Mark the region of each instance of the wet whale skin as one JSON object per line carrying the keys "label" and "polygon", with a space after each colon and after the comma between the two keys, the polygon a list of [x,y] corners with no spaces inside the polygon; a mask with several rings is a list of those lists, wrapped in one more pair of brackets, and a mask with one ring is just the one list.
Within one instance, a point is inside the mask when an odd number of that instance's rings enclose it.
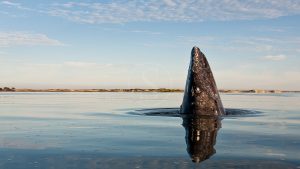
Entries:
{"label": "wet whale skin", "polygon": [[198,47],[193,47],[191,54],[191,59],[188,72],[186,83],[183,100],[180,111],[181,114],[192,114],[212,116],[218,116],[225,115],[225,113],[219,94],[211,69],[205,56]]}

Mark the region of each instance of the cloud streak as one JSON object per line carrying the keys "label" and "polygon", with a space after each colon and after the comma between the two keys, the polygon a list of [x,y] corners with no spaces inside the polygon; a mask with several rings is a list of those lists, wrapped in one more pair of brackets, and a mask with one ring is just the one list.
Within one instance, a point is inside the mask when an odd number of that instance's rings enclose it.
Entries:
{"label": "cloud streak", "polygon": [[286,60],[287,57],[284,55],[266,55],[268,56],[264,56],[263,59],[273,61],[281,61]]}
{"label": "cloud streak", "polygon": [[300,14],[300,1],[296,0],[266,0],[262,1],[244,0],[199,0],[195,1],[189,0],[181,1],[183,0],[136,0],[130,1],[114,0],[116,1],[100,2],[93,2],[79,1],[63,3],[57,1],[53,3],[43,4],[38,7],[27,7],[21,3],[16,3],[9,1],[2,1],[1,5],[9,8],[14,7],[18,9],[41,13],[53,16],[65,18],[74,22],[94,24],[105,23],[123,23],[145,21],[143,22],[156,21],[187,22],[216,21],[248,20],[277,18],[283,16],[295,15]]}
{"label": "cloud streak", "polygon": [[3,1],[1,2],[0,3],[0,4],[4,5],[4,6],[16,8],[21,10],[25,10],[29,11],[33,10],[29,8],[24,6],[20,3],[16,3],[11,1]]}
{"label": "cloud streak", "polygon": [[20,4],[19,3],[15,3],[8,1],[2,1],[1,3],[5,5],[12,6],[20,6]]}
{"label": "cloud streak", "polygon": [[297,48],[300,44],[300,40],[298,36],[294,37],[284,36],[286,37],[278,36],[274,36],[270,37],[266,36],[254,36],[250,37],[234,36],[227,37],[215,36],[177,36],[177,41],[183,44],[191,45],[196,44],[203,48],[210,48],[213,50],[219,50],[232,52],[236,52],[251,53],[255,55],[259,54],[260,56],[275,55],[281,54],[290,55],[299,55],[300,50],[297,50]]}
{"label": "cloud streak", "polygon": [[164,21],[187,22],[198,22],[211,20],[218,21],[242,20],[265,19],[269,19],[283,16],[299,14],[300,12],[300,1],[294,0],[264,0],[266,1],[236,0],[229,1],[227,0],[204,0],[192,1],[170,0],[160,1],[156,0],[145,1],[116,1],[105,3],[72,2],[61,4],[54,4],[49,12],[49,15],[61,17],[77,22],[94,24],[97,23],[121,23],[143,21]]}
{"label": "cloud streak", "polygon": [[63,43],[57,40],[49,38],[47,35],[43,34],[34,33],[22,32],[0,32],[0,47],[23,46],[21,45],[29,46],[42,45],[55,46],[59,46],[64,45]]}

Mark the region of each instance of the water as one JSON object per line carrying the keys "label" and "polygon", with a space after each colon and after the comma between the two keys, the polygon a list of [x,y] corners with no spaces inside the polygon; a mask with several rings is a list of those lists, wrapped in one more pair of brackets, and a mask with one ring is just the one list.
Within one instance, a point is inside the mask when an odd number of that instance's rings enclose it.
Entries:
{"label": "water", "polygon": [[186,132],[182,125],[183,119],[179,117],[153,116],[138,115],[131,113],[138,109],[180,107],[183,93],[0,93],[0,168],[7,169],[40,168],[162,168],[300,168],[300,94],[225,94],[221,95],[224,107],[259,111],[263,113],[253,116],[233,116],[224,118],[221,122],[222,127],[217,132],[216,144],[212,147],[217,151],[208,159],[200,163],[193,163],[187,151],[187,146],[185,138]]}

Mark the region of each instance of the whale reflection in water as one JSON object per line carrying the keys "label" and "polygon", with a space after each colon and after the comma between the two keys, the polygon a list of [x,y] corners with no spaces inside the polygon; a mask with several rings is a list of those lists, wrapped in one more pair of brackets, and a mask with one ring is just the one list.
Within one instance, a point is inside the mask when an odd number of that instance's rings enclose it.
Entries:
{"label": "whale reflection in water", "polygon": [[134,115],[150,116],[173,117],[181,117],[183,121],[182,125],[185,129],[186,133],[185,138],[187,146],[187,151],[191,158],[193,162],[199,163],[210,158],[210,157],[216,153],[214,146],[216,144],[217,134],[218,131],[221,127],[221,120],[224,118],[231,118],[254,117],[261,116],[265,113],[257,110],[237,109],[233,108],[229,108],[225,109],[226,114],[224,116],[202,115],[207,113],[198,112],[194,110],[194,113],[188,113],[184,114],[180,113],[180,108],[150,108],[146,109],[138,109],[127,113]]}
{"label": "whale reflection in water", "polygon": [[185,138],[187,146],[187,151],[190,156],[191,157],[193,162],[198,163],[199,163],[210,158],[210,157],[216,153],[216,149],[215,151],[214,146],[216,143],[216,139],[218,130],[221,128],[221,118],[217,116],[203,116],[194,114],[192,115],[186,115],[182,116],[183,122],[183,127],[185,128],[186,134]]}

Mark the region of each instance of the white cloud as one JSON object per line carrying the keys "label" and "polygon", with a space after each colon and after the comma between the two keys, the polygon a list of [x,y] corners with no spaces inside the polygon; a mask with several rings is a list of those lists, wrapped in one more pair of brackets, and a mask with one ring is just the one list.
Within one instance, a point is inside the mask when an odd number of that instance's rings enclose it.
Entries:
{"label": "white cloud", "polygon": [[288,32],[291,27],[282,26],[282,24],[280,27],[276,26],[268,26],[264,25],[262,26],[254,25],[251,29],[252,31],[263,32],[268,32],[281,33]]}
{"label": "white cloud", "polygon": [[165,0],[163,1],[167,4],[165,5],[171,6],[175,6],[177,4],[172,0]]}
{"label": "white cloud", "polygon": [[81,1],[62,3],[58,1],[51,4],[43,2],[43,4],[39,4],[38,7],[28,6],[24,3],[17,3],[10,1],[2,1],[0,5],[5,6],[9,9],[13,7],[20,10],[35,12],[65,18],[75,22],[95,24],[96,23],[121,23],[143,21],[165,21],[186,22],[217,21],[242,20],[267,19],[277,18],[282,16],[295,15],[300,14],[300,1],[296,0],[266,0],[262,1],[244,0],[196,0],[198,1],[190,0],[181,1],[183,0],[135,0],[131,1],[115,0],[116,1],[102,2],[93,2]]}
{"label": "white cloud", "polygon": [[223,21],[230,20],[242,20],[267,19],[290,15],[300,14],[300,1],[294,0],[273,0],[255,1],[247,0],[243,1],[239,0],[234,0],[230,1],[226,0],[204,0],[192,1],[170,0],[159,1],[159,0],[147,0],[142,1],[121,1],[89,3],[87,2],[76,2],[61,4],[57,3],[51,7],[48,13],[53,16],[63,17],[76,22],[95,24],[93,23],[120,23],[142,21],[165,21],[188,22],[195,22],[211,20],[219,20]]}
{"label": "white cloud", "polygon": [[141,33],[153,35],[161,35],[162,33],[161,32],[157,32],[144,30],[132,30],[128,32],[137,33]]}
{"label": "white cloud", "polygon": [[6,47],[20,45],[43,45],[58,46],[63,45],[63,43],[57,40],[49,38],[47,35],[34,33],[20,32],[0,32],[0,47]]}
{"label": "white cloud", "polygon": [[64,64],[65,66],[74,67],[86,67],[95,66],[96,64],[97,63],[88,62],[84,62],[72,61],[68,61],[70,62],[65,62]]}
{"label": "white cloud", "polygon": [[10,1],[2,1],[0,5],[5,6],[9,9],[13,7],[20,10],[35,12],[44,14],[48,14],[52,16],[62,17],[76,22],[93,24],[98,23],[121,23],[141,21],[164,21],[187,22],[198,22],[211,20],[216,21],[243,20],[266,19],[278,18],[282,16],[295,15],[300,14],[300,1],[296,0],[266,0],[262,1],[244,0],[196,0],[198,1],[190,0],[181,1],[183,0],[138,0],[128,1],[116,0],[109,2],[91,2],[81,1],[62,3],[58,1],[51,4],[43,2],[43,4],[39,4],[38,7],[28,6],[24,3],[17,3]]}
{"label": "white cloud", "polygon": [[297,48],[300,44],[300,40],[298,36],[293,37],[289,36],[274,36],[270,37],[264,36],[259,37],[259,36],[246,37],[238,36],[207,36],[177,36],[177,42],[183,45],[191,46],[196,44],[201,48],[211,49],[211,51],[215,50],[227,52],[231,52],[233,55],[239,53],[243,55],[246,54],[250,54],[258,56],[265,56],[271,53],[277,54],[281,54],[294,56],[298,55],[299,51]]}
{"label": "white cloud", "polygon": [[24,6],[20,3],[16,3],[11,1],[2,1],[0,4],[10,7],[13,7],[18,9],[23,10],[31,11],[32,9],[29,8]]}
{"label": "white cloud", "polygon": [[287,57],[284,55],[266,55],[268,56],[264,56],[263,59],[267,60],[276,61],[281,61],[286,60]]}
{"label": "white cloud", "polygon": [[12,6],[20,6],[20,4],[19,3],[15,3],[10,1],[2,1],[1,3],[5,5]]}

